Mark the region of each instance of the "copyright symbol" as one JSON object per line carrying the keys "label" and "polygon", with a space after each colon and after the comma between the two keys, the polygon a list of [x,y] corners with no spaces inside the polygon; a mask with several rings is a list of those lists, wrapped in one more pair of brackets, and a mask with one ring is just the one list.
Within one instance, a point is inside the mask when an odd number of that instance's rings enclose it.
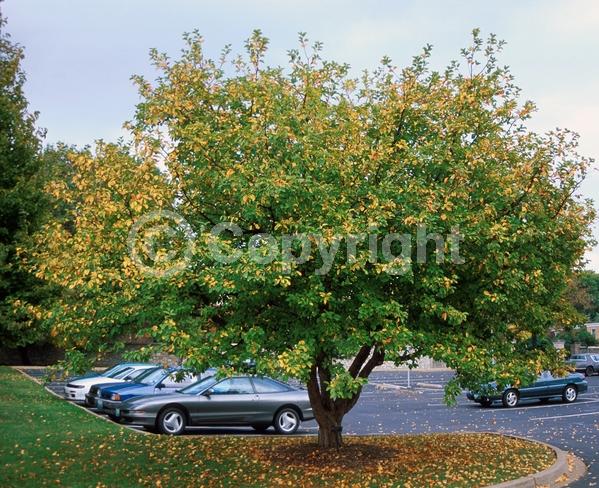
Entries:
{"label": "copyright symbol", "polygon": [[127,243],[130,258],[141,271],[146,275],[154,277],[166,277],[171,276],[185,269],[191,261],[193,254],[193,232],[187,221],[177,213],[166,210],[148,212],[135,221],[129,232]]}

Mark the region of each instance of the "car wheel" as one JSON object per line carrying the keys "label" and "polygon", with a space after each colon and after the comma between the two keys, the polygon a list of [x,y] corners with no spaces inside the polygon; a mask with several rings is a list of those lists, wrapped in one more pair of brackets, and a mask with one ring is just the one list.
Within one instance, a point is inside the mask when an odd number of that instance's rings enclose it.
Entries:
{"label": "car wheel", "polygon": [[573,403],[577,398],[577,390],[575,386],[573,385],[567,385],[564,390],[562,396],[563,401],[567,403]]}
{"label": "car wheel", "polygon": [[519,395],[516,389],[508,389],[503,393],[502,398],[503,407],[512,408],[517,406],[519,402]]}
{"label": "car wheel", "polygon": [[593,375],[594,374],[594,370],[593,366],[588,366],[585,370],[585,376],[589,377]]}
{"label": "car wheel", "polygon": [[256,431],[261,433],[266,431],[270,426],[269,424],[254,424],[250,426]]}
{"label": "car wheel", "polygon": [[178,408],[174,407],[168,407],[160,413],[157,424],[159,432],[168,435],[179,435],[185,430],[186,424],[186,414]]}
{"label": "car wheel", "polygon": [[300,417],[297,411],[293,408],[288,407],[280,410],[276,415],[274,421],[275,430],[280,434],[287,435],[295,433],[299,427],[300,423]]}
{"label": "car wheel", "polygon": [[493,402],[489,399],[484,399],[480,401],[481,406],[485,408],[487,408],[491,406]]}
{"label": "car wheel", "polygon": [[113,421],[117,423],[121,423],[121,418],[117,417],[116,416],[112,414],[108,414],[108,417]]}

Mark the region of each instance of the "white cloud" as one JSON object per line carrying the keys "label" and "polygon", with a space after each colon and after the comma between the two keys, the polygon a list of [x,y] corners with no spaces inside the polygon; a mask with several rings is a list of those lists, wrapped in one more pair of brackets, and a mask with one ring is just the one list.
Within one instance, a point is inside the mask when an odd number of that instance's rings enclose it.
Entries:
{"label": "white cloud", "polygon": [[[555,31],[564,34],[572,34],[579,38],[581,34],[592,34],[595,38],[599,24],[599,3],[594,0],[577,0],[579,1],[561,2],[557,3],[555,8],[546,10],[547,19]],[[530,3],[531,7],[538,10],[538,4]]]}

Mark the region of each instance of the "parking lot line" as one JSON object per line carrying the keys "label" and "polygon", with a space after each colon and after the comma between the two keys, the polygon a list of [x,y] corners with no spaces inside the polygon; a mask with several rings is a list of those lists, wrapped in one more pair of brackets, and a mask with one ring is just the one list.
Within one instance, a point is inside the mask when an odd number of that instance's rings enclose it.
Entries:
{"label": "parking lot line", "polygon": [[481,411],[488,412],[508,412],[520,410],[527,410],[543,408],[556,408],[565,407],[595,403],[599,403],[599,399],[595,400],[580,400],[576,402],[572,403],[558,403],[542,405],[525,405],[520,407],[504,409],[486,409]]}
{"label": "parking lot line", "polygon": [[548,420],[566,418],[577,417],[595,415],[599,415],[599,411],[595,412],[589,412],[576,414],[562,415],[557,416],[541,417],[532,418],[530,419],[531,421],[542,420]]}
{"label": "parking lot line", "polygon": [[[447,404],[443,403],[428,403],[427,406],[429,407],[448,406]],[[473,403],[459,402],[454,405],[451,407],[462,406],[466,406],[473,405],[471,404]]]}

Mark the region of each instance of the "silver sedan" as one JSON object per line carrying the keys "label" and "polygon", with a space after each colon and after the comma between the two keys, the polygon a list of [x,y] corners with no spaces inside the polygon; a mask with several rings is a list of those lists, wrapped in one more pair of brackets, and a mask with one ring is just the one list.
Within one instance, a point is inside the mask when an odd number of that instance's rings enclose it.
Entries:
{"label": "silver sedan", "polygon": [[249,376],[239,376],[222,379],[212,377],[206,378],[173,394],[138,397],[125,401],[115,415],[125,422],[141,425],[148,430],[170,435],[177,435],[183,433],[187,426],[250,426],[259,431],[264,431],[272,425],[279,434],[294,434],[302,421],[314,419],[307,391],[267,377]]}

